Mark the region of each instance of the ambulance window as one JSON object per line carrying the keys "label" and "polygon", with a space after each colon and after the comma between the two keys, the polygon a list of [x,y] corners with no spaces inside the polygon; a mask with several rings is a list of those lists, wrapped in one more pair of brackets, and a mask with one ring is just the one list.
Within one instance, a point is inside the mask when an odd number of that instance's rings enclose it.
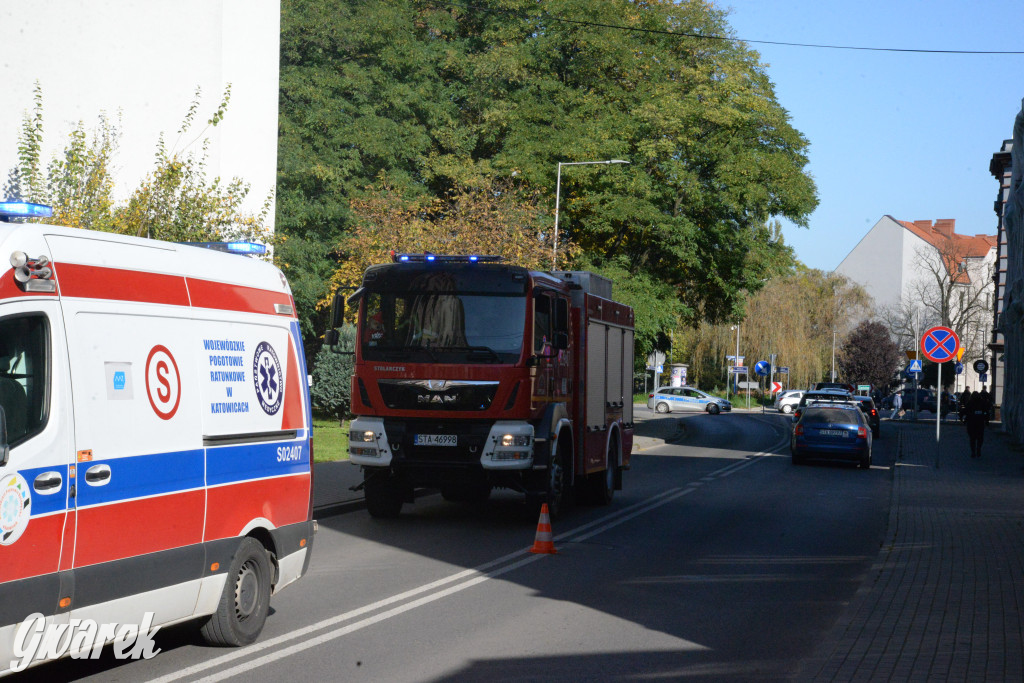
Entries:
{"label": "ambulance window", "polygon": [[14,446],[41,430],[47,419],[49,386],[48,375],[48,328],[45,317],[40,315],[0,317],[0,403],[5,413],[9,445]]}

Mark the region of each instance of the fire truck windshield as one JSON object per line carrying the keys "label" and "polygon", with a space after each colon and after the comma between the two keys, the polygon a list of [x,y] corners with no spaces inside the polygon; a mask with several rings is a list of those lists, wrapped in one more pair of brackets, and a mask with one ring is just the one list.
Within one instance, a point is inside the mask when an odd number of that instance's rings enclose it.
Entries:
{"label": "fire truck windshield", "polygon": [[526,298],[521,295],[456,292],[368,292],[364,298],[360,334],[363,359],[369,360],[405,360],[413,362],[515,363],[519,358],[522,350],[526,320]]}

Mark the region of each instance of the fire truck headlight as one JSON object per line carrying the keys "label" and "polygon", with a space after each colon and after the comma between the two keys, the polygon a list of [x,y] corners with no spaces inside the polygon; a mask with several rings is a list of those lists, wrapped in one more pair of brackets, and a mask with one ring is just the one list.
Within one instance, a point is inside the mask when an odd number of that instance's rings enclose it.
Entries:
{"label": "fire truck headlight", "polygon": [[525,434],[504,434],[501,439],[501,447],[517,447],[530,446],[532,441],[532,436]]}
{"label": "fire truck headlight", "polygon": [[349,450],[351,455],[370,457],[380,457],[380,454],[378,450],[375,446],[362,447],[352,445]]}
{"label": "fire truck headlight", "polygon": [[350,431],[349,438],[350,442],[375,442],[375,435],[373,431],[368,430],[366,431]]}

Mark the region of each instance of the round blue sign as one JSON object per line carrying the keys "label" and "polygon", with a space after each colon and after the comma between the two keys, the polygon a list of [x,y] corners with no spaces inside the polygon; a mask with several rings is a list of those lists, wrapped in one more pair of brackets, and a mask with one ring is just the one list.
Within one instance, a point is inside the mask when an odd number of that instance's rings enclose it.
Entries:
{"label": "round blue sign", "polygon": [[770,371],[770,365],[765,361],[758,361],[754,366],[754,370],[756,374],[764,376],[768,375]]}

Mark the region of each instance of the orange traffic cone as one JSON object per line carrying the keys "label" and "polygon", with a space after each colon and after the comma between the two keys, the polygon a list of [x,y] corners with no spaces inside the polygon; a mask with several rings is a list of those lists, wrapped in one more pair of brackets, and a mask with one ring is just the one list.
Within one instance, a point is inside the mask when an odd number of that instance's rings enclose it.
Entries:
{"label": "orange traffic cone", "polygon": [[530,550],[531,553],[542,554],[558,554],[553,544],[552,531],[548,507],[547,503],[543,503],[541,508],[534,545]]}

